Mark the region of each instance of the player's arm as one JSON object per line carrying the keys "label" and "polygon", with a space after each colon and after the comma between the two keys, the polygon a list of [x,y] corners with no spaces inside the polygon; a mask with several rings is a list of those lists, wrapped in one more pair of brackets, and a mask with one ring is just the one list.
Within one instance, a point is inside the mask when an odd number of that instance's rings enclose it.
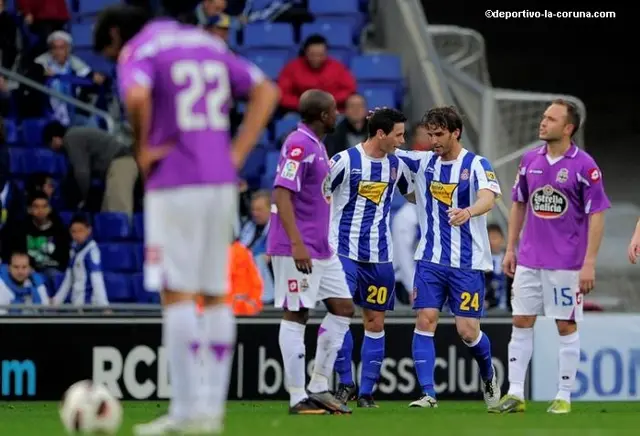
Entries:
{"label": "player's arm", "polygon": [[481,157],[472,164],[472,171],[477,187],[477,199],[471,206],[467,208],[470,217],[479,216],[486,214],[494,207],[496,199],[501,195],[501,189],[494,171],[488,161]]}
{"label": "player's arm", "polygon": [[403,160],[400,160],[399,165],[399,175],[398,180],[396,185],[400,193],[410,202],[415,204],[416,203],[414,188],[413,175],[407,164],[405,164]]}
{"label": "player's arm", "polygon": [[584,213],[589,214],[589,225],[587,250],[584,261],[584,265],[595,266],[597,256],[601,243],[604,230],[604,211],[610,207],[610,203],[604,190],[601,171],[592,160],[589,165],[580,172],[578,176],[578,180],[582,189],[582,196],[585,208]]}
{"label": "player's arm", "polygon": [[347,179],[344,174],[348,174],[347,165],[347,153],[342,152],[333,156],[330,161],[330,180],[331,184],[330,189],[333,194],[343,183]]}
{"label": "player's arm", "polygon": [[94,304],[97,306],[108,306],[109,304],[103,275],[101,265],[101,254],[98,248],[94,246],[85,257],[85,266],[86,272],[89,277],[93,291]]}
{"label": "player's arm", "polygon": [[415,173],[419,172],[422,160],[432,152],[420,152],[416,151],[396,150],[395,155],[400,158],[403,162],[408,168],[411,173]]}
{"label": "player's arm", "polygon": [[639,218],[636,225],[635,230],[629,245],[628,249],[628,253],[629,259],[632,264],[635,264],[640,253],[640,218]]}

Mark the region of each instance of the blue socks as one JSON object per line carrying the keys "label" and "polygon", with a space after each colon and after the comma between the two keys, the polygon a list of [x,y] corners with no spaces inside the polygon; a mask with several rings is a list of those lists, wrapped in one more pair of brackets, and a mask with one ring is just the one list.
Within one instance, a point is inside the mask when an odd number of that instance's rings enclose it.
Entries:
{"label": "blue socks", "polygon": [[466,343],[471,354],[479,365],[480,373],[483,381],[489,381],[493,376],[493,370],[491,350],[491,344],[488,336],[481,331],[477,339],[472,343]]}
{"label": "blue socks", "polygon": [[424,394],[436,398],[434,386],[434,381],[435,359],[436,359],[433,333],[429,332],[420,331],[416,329],[413,336],[412,351],[417,378]]}
{"label": "blue socks", "polygon": [[359,396],[368,396],[372,395],[373,389],[378,380],[385,355],[385,335],[384,331],[380,332],[373,332],[365,331],[364,339],[361,350],[361,356],[362,366],[361,379],[359,391]]}
{"label": "blue socks", "polygon": [[344,337],[343,344],[338,353],[334,366],[335,371],[338,373],[340,383],[348,385],[354,385],[352,369],[353,338],[350,330],[348,330]]}

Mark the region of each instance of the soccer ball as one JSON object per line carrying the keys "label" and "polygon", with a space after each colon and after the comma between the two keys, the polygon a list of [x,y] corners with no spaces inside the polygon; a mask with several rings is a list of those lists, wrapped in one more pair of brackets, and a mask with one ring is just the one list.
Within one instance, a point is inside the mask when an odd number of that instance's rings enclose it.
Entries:
{"label": "soccer ball", "polygon": [[98,433],[115,434],[121,426],[123,413],[121,403],[109,391],[104,385],[96,384],[89,380],[84,380],[73,384],[64,394],[59,412],[62,423],[69,434],[83,434]]}

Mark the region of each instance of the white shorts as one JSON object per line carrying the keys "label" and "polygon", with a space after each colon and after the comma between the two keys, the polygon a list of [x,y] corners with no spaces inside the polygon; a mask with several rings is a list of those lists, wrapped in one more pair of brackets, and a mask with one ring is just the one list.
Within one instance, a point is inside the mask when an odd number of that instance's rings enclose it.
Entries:
{"label": "white shorts", "polygon": [[513,315],[540,315],[559,320],[572,320],[579,321],[583,319],[583,296],[579,291],[579,271],[561,270],[549,270],[533,269],[517,265],[512,290],[512,305]]}
{"label": "white shorts", "polygon": [[237,187],[233,185],[225,185],[215,186],[188,186],[171,189],[147,192],[144,201],[145,213],[144,217],[145,251],[144,272],[145,288],[151,292],[166,289],[217,296],[224,295],[228,289],[228,267],[230,246],[234,237],[234,228],[238,212],[238,200]]}
{"label": "white shorts", "polygon": [[352,299],[351,294],[346,282],[345,275],[339,258],[334,254],[328,259],[320,260],[312,259],[312,273],[307,275],[302,273],[296,269],[293,257],[273,256],[272,263],[274,275],[275,296],[274,307],[283,308],[295,312],[302,308],[311,309],[315,308],[317,302],[330,298],[337,298]]}

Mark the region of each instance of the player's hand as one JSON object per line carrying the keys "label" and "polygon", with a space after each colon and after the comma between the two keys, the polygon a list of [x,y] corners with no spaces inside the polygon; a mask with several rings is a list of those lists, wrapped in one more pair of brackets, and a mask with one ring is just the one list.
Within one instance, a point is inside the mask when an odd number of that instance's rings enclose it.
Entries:
{"label": "player's hand", "polygon": [[504,256],[502,264],[503,271],[508,277],[512,278],[514,277],[517,264],[516,256],[514,251],[507,251]]}
{"label": "player's hand", "polygon": [[595,285],[595,265],[591,263],[585,263],[580,271],[579,276],[580,292],[586,295],[594,289]]}
{"label": "player's hand", "polygon": [[304,243],[292,243],[292,256],[294,260],[295,264],[297,270],[304,274],[311,274],[312,270],[312,261],[308,251]]}
{"label": "player's hand", "polygon": [[136,161],[145,180],[146,179],[154,165],[161,159],[165,157],[174,147],[168,145],[164,145],[159,147],[153,147],[145,146],[141,147],[136,157]]}
{"label": "player's hand", "polygon": [[628,255],[629,259],[632,264],[636,264],[637,260],[640,255],[640,235],[637,235],[639,236],[633,238],[630,243],[628,250]]}
{"label": "player's hand", "polygon": [[451,208],[447,210],[449,218],[449,224],[453,226],[460,226],[467,222],[471,217],[471,212],[468,208],[464,209],[455,208]]}

